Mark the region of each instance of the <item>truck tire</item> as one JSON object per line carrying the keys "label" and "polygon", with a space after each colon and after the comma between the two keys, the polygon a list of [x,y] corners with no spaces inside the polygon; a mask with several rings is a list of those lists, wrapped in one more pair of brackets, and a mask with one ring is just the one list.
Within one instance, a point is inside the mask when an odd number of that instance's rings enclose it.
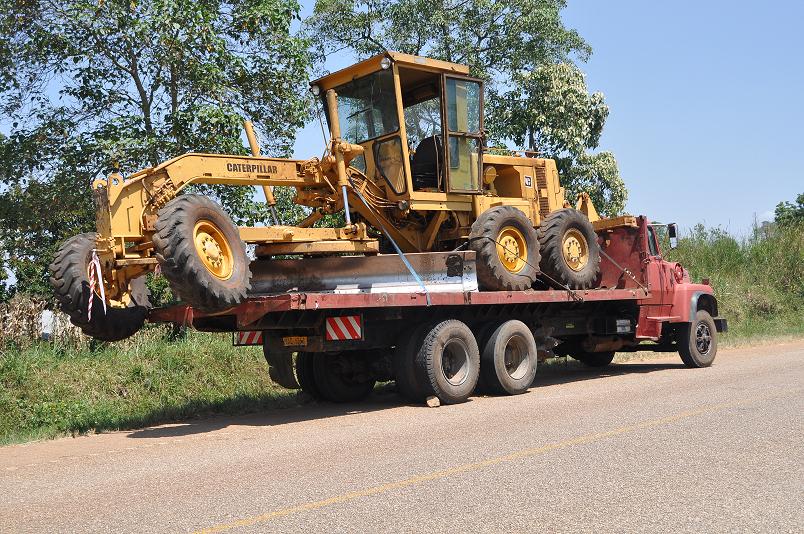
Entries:
{"label": "truck tire", "polygon": [[475,389],[480,374],[480,355],[474,335],[467,325],[458,320],[450,319],[438,323],[428,331],[416,355],[415,362],[417,378],[426,388],[426,396],[436,396],[442,404],[456,404],[466,401]]}
{"label": "truck tire", "polygon": [[596,282],[600,271],[600,249],[593,226],[584,214],[574,209],[566,208],[551,212],[541,224],[538,233],[541,250],[541,271],[556,281],[573,289],[585,289],[592,288]]}
{"label": "truck tire", "polygon": [[345,352],[315,353],[313,360],[313,374],[316,386],[320,392],[322,398],[331,402],[340,403],[354,402],[365,398],[373,391],[376,380],[370,376],[365,354],[359,351]]}
{"label": "truck tire", "polygon": [[529,218],[520,210],[511,206],[499,206],[490,209],[481,214],[472,226],[469,238],[469,247],[476,252],[477,262],[477,275],[480,289],[490,291],[517,291],[531,288],[538,275],[540,258],[538,235]]}
{"label": "truck tire", "polygon": [[251,272],[245,246],[234,223],[217,203],[202,195],[186,194],[173,199],[159,210],[153,241],[156,254],[163,274],[168,281],[174,294],[185,303],[203,312],[212,313],[233,307],[243,302],[250,287]]}
{"label": "truck tire", "polygon": [[717,341],[715,324],[710,314],[704,310],[698,310],[692,322],[682,324],[676,332],[676,339],[680,356],[683,362],[687,367],[696,368],[708,367],[712,365],[717,352]]}
{"label": "truck tire", "polygon": [[611,364],[615,355],[615,351],[610,351],[606,352],[600,352],[594,353],[582,352],[572,355],[572,357],[587,366],[597,368],[602,368]]}
{"label": "truck tire", "polygon": [[296,357],[295,366],[295,372],[297,381],[301,390],[314,399],[319,400],[322,398],[321,392],[316,384],[315,379],[313,365],[315,353],[303,352],[299,352]]}
{"label": "truck tire", "polygon": [[530,329],[522,322],[518,320],[509,320],[499,325],[492,333],[485,344],[481,356],[480,372],[484,386],[494,393],[514,395],[526,392],[534,381],[538,363],[536,342]]}
{"label": "truck tire", "polygon": [[400,337],[394,350],[392,362],[395,382],[399,393],[402,397],[412,402],[420,402],[424,400],[427,394],[427,387],[419,380],[415,370],[415,361],[416,355],[424,340],[424,336],[432,326],[426,323],[415,326],[411,331],[404,332]]}
{"label": "truck tire", "polygon": [[61,245],[49,267],[50,275],[49,280],[61,309],[69,316],[72,324],[80,328],[83,333],[97,340],[110,342],[125,339],[137,332],[144,324],[150,305],[144,276],[130,281],[128,291],[128,302],[126,307],[112,307],[108,303],[104,314],[104,303],[97,292],[92,293],[92,319],[88,320],[88,308],[90,295],[89,266],[96,243],[96,233],[83,233],[68,239]]}

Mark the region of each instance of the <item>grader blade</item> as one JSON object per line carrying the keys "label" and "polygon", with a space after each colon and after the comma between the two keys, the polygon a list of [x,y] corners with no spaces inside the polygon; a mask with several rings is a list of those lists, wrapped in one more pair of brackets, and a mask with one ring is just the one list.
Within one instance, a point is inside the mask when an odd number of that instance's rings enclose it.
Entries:
{"label": "grader blade", "polygon": [[397,254],[370,256],[336,257],[272,260],[256,260],[251,263],[252,276],[250,296],[281,293],[294,291],[348,293],[412,293],[422,291],[422,284],[430,293],[478,291],[474,251],[457,252],[415,253],[404,255],[421,281],[416,279]]}

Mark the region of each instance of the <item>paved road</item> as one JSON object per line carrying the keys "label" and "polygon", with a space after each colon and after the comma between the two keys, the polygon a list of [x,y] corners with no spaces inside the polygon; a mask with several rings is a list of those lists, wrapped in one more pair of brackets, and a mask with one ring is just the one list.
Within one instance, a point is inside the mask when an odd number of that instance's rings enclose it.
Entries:
{"label": "paved road", "polygon": [[692,370],[681,367],[676,357],[614,365],[605,375],[571,365],[546,368],[530,393],[514,398],[477,398],[463,405],[435,409],[403,405],[394,393],[378,394],[370,403],[346,406],[318,405],[247,417],[217,419],[124,432],[0,448],[0,531],[243,531],[374,532],[691,531],[802,532],[804,524],[804,342],[722,352],[712,369]]}

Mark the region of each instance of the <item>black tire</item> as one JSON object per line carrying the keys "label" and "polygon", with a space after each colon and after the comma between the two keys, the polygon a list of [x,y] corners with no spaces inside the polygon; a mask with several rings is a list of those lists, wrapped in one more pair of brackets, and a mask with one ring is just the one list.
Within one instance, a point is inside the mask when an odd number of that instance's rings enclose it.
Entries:
{"label": "black tire", "polygon": [[415,370],[415,357],[424,340],[424,336],[429,330],[431,325],[427,324],[416,325],[411,331],[403,332],[395,347],[392,362],[395,382],[400,395],[411,402],[419,402],[424,400],[427,394],[427,387],[420,382]]}
{"label": "black tire", "polygon": [[[566,208],[551,212],[545,219],[539,229],[538,236],[541,248],[541,271],[553,279],[573,289],[588,289],[594,286],[598,278],[600,270],[600,249],[597,236],[591,223],[585,215],[576,209]],[[565,239],[574,239],[581,247],[586,246],[587,259],[585,263],[569,263],[563,252]]]}
{"label": "black tire", "polygon": [[350,352],[315,353],[313,360],[313,374],[316,385],[323,399],[337,403],[355,402],[364,399],[373,391],[376,381],[370,375],[370,370],[366,360],[366,354],[358,351]]}
{"label": "black tire", "polygon": [[317,400],[321,399],[322,395],[320,390],[316,384],[313,365],[314,361],[315,353],[299,352],[296,357],[295,366],[295,370],[296,378],[301,390]]}
{"label": "black tire", "polygon": [[[185,303],[203,312],[212,313],[233,307],[243,302],[250,287],[251,273],[245,245],[240,237],[238,229],[219,205],[205,196],[186,194],[172,200],[159,210],[153,240],[157,258],[174,294]],[[207,227],[212,261],[219,260],[221,272],[216,275],[200,256],[195,244],[195,234],[204,230],[200,225],[209,225],[213,228]],[[224,242],[223,247],[213,236]]]}
{"label": "black tire", "polygon": [[611,364],[615,355],[614,351],[590,353],[585,352],[573,354],[572,357],[587,366],[597,368],[602,368]]}
{"label": "black tire", "polygon": [[[539,273],[540,256],[538,235],[530,219],[520,210],[511,206],[499,206],[490,209],[481,214],[472,226],[469,238],[469,247],[477,253],[477,274],[479,285],[482,290],[495,291],[502,290],[517,291],[531,288]],[[514,228],[523,239],[526,250],[524,254],[519,251],[517,245],[512,248],[502,246],[504,237],[501,237],[508,228]],[[507,267],[500,258],[498,246],[503,254],[510,253],[515,265]],[[514,261],[519,257],[522,261]]]}
{"label": "black tire", "polygon": [[139,330],[144,324],[150,305],[144,277],[136,278],[129,283],[130,300],[126,308],[107,306],[105,314],[103,309],[104,303],[97,293],[92,294],[92,319],[88,320],[88,312],[90,293],[88,269],[96,243],[96,233],[83,233],[68,239],[61,245],[49,267],[50,273],[50,283],[60,307],[70,318],[71,323],[81,329],[83,333],[97,340],[111,342],[128,338]]}
{"label": "black tire", "polygon": [[526,392],[533,382],[537,370],[538,360],[537,346],[531,330],[522,322],[518,320],[509,320],[499,325],[491,334],[485,344],[481,356],[480,372],[484,384],[492,393],[514,395]]}
{"label": "black tire", "polygon": [[482,371],[483,366],[482,359],[482,351],[485,346],[490,336],[500,325],[500,321],[490,321],[482,323],[470,325],[481,353],[481,370],[475,390],[475,393],[484,395],[489,394],[494,394],[495,390],[487,384]]}
{"label": "black tire", "polygon": [[417,378],[426,388],[426,396],[437,396],[442,404],[456,404],[466,401],[473,392],[477,384],[480,372],[480,355],[474,335],[467,325],[458,320],[450,319],[441,322],[432,327],[426,335],[416,355],[415,361]]}
{"label": "black tire", "polygon": [[717,334],[715,324],[710,314],[704,310],[698,310],[693,322],[681,325],[676,332],[676,339],[680,356],[685,366],[693,368],[711,367],[717,352]]}

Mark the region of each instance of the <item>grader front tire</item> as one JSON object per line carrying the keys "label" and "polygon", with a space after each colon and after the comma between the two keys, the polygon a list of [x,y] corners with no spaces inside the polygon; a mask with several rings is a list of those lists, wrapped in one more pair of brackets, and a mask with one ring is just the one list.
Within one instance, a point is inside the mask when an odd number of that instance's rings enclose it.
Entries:
{"label": "grader front tire", "polygon": [[511,206],[499,206],[490,209],[481,214],[472,226],[469,238],[469,248],[477,253],[477,277],[481,289],[491,291],[516,291],[529,289],[538,276],[540,257],[538,237],[529,218],[520,210]]}
{"label": "grader front tire", "polygon": [[[104,304],[97,291],[90,293],[89,267],[96,241],[96,233],[83,233],[68,239],[60,246],[53,261],[50,265],[50,282],[61,308],[70,318],[71,323],[81,329],[83,333],[97,340],[110,342],[122,340],[136,333],[144,324],[150,305],[144,277],[137,278],[129,282],[127,307],[114,307],[107,305],[104,312]],[[92,317],[88,318],[90,296],[92,300]]]}
{"label": "grader front tire", "polygon": [[186,194],[172,200],[159,210],[153,242],[162,273],[169,282],[172,290],[182,301],[203,312],[211,313],[231,308],[243,302],[250,287],[251,272],[245,246],[234,223],[218,204],[205,196]]}

